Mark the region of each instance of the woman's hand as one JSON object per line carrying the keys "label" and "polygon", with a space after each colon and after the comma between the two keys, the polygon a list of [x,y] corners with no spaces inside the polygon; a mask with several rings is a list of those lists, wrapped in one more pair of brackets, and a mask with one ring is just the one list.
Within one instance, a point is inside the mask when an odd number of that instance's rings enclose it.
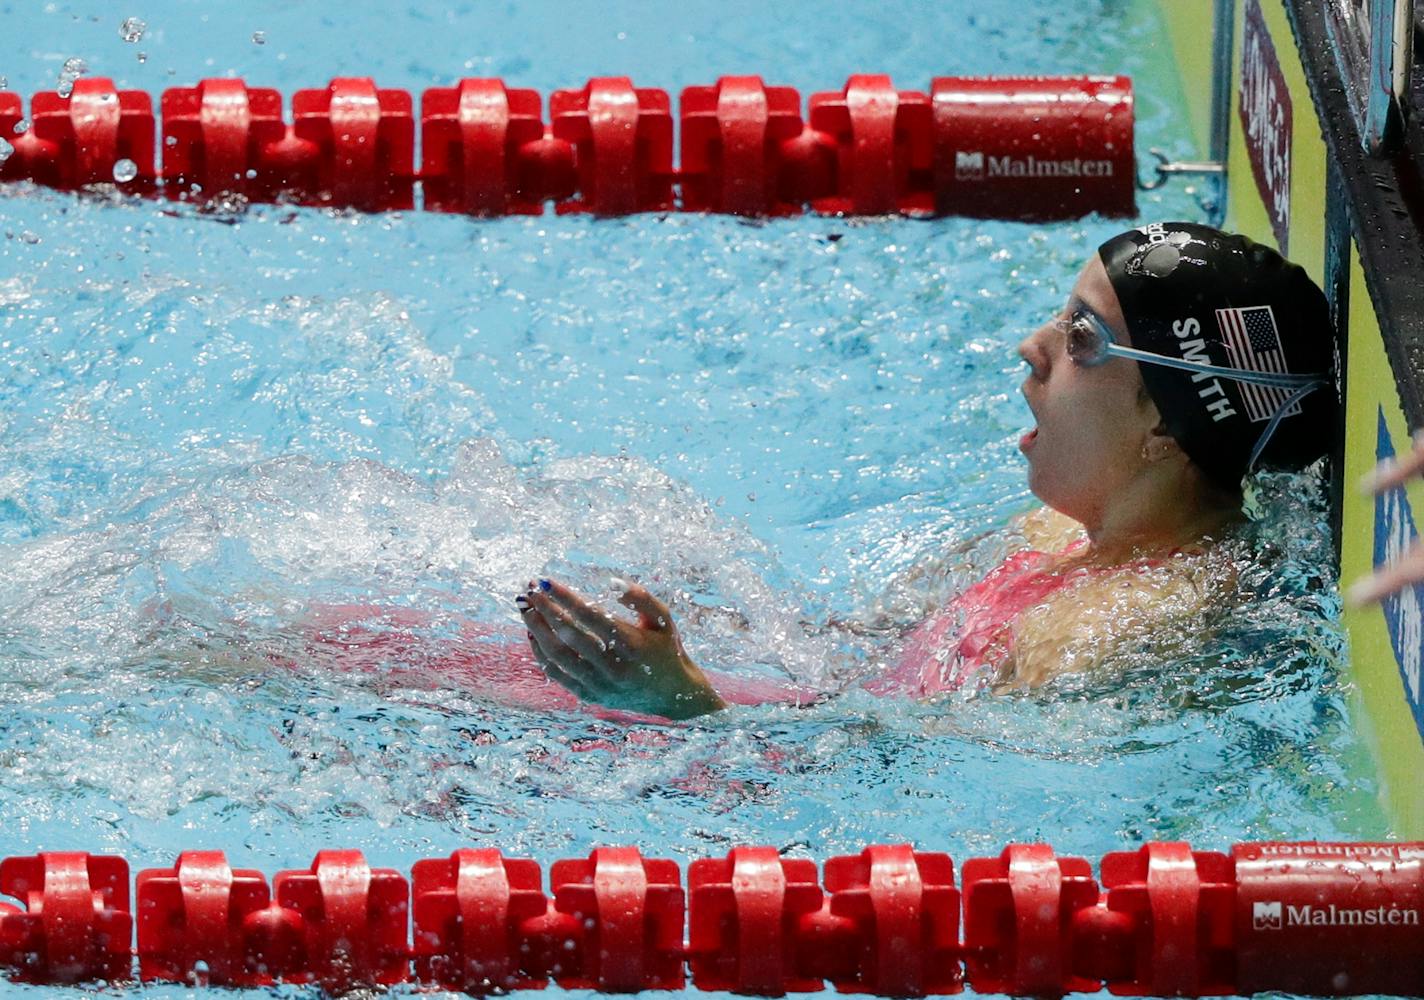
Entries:
{"label": "woman's hand", "polygon": [[[1417,542],[1414,546],[1393,564],[1381,568],[1374,574],[1356,581],[1346,592],[1347,601],[1356,607],[1380,601],[1390,594],[1424,580],[1424,542]],[[1424,434],[1416,434],[1413,453],[1381,462],[1368,482],[1368,490],[1375,495],[1403,485],[1412,477],[1424,474]]]}
{"label": "woman's hand", "polygon": [[618,600],[638,615],[636,624],[620,620],[559,583],[543,580],[532,584],[515,602],[524,618],[534,656],[548,677],[584,700],[611,707],[682,719],[716,711],[727,706],[686,653],[667,607],[640,585],[614,580],[624,592]]}

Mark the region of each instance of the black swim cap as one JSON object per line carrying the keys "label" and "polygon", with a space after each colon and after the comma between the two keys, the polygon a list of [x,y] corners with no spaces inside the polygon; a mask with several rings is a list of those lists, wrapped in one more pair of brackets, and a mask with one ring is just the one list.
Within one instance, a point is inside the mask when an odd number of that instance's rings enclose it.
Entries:
{"label": "black swim cap", "polygon": [[[1332,373],[1335,348],[1326,298],[1302,268],[1250,239],[1193,223],[1153,223],[1109,239],[1098,251],[1122,308],[1133,348],[1224,367],[1296,374],[1319,374],[1326,382],[1287,407],[1256,464],[1299,470],[1326,453],[1334,437],[1337,394]],[[1176,370],[1149,363],[1139,363],[1140,374],[1170,433],[1213,483],[1238,492],[1255,445],[1292,390],[1248,384],[1228,377]]]}

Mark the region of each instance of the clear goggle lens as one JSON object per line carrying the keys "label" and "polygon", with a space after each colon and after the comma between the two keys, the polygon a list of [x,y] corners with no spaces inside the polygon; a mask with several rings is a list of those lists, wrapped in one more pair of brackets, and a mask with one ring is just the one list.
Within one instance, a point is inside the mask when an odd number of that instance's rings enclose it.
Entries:
{"label": "clear goggle lens", "polygon": [[1074,363],[1084,367],[1093,367],[1103,364],[1110,356],[1109,348],[1114,342],[1104,323],[1099,318],[1083,309],[1074,309],[1070,316],[1066,326],[1068,356]]}

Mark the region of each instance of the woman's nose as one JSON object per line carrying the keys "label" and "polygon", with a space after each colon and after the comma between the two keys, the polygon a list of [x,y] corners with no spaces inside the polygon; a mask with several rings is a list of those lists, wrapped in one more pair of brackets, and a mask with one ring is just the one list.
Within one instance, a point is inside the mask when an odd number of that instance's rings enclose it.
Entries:
{"label": "woman's nose", "polygon": [[1048,371],[1050,355],[1046,339],[1046,335],[1052,324],[1045,324],[1020,342],[1018,349],[1018,354],[1030,367],[1035,377],[1042,378],[1046,376]]}

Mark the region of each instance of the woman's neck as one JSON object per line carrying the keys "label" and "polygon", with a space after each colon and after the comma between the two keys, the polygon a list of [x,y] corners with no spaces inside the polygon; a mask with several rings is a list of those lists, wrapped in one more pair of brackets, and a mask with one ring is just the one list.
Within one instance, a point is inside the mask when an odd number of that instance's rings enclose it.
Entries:
{"label": "woman's neck", "polygon": [[1143,483],[1143,489],[1124,496],[1094,524],[1085,526],[1089,541],[1088,551],[1093,561],[1114,562],[1146,554],[1160,554],[1193,548],[1220,535],[1243,518],[1239,503],[1194,475],[1170,480]]}
{"label": "woman's neck", "polygon": [[1181,521],[1170,528],[1158,526],[1151,530],[1127,530],[1090,533],[1088,549],[1094,561],[1117,563],[1132,557],[1193,550],[1212,540],[1219,539],[1228,529],[1244,518],[1240,510],[1218,509],[1201,513],[1193,519]]}

